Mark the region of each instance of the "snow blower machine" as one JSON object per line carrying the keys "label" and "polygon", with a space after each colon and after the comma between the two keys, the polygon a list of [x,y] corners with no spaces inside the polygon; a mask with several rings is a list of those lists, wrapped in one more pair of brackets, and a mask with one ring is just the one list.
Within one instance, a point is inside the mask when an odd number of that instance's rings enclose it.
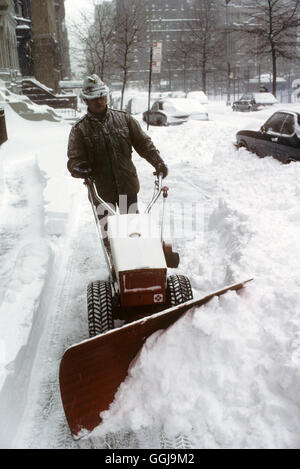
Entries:
{"label": "snow blower machine", "polygon": [[[162,186],[162,175],[157,175],[152,199],[144,214],[132,213],[121,215],[118,209],[114,209],[99,196],[93,179],[89,178],[85,180],[100,240],[109,272],[109,279],[89,283],[87,291],[87,302],[89,333],[90,338],[66,350],[60,365],[60,387],[63,406],[72,435],[76,439],[81,438],[101,423],[101,412],[108,409],[120,384],[125,380],[130,364],[149,336],[158,330],[167,328],[191,308],[203,305],[216,296],[220,296],[230,290],[240,290],[248,281],[232,285],[212,293],[201,299],[194,299],[189,279],[183,275],[168,275],[168,268],[177,268],[180,260],[178,253],[174,252],[171,245],[165,243],[163,239],[165,206],[168,195],[168,188]],[[162,194],[163,196],[162,220],[159,224],[152,215],[151,209]],[[99,205],[107,211],[105,237],[97,209]],[[123,326],[114,328],[115,320],[123,320]]]}

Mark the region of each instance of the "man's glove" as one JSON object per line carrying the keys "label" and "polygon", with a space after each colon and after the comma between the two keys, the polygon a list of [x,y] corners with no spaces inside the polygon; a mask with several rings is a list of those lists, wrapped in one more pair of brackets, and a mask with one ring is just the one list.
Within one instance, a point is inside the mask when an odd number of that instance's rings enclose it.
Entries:
{"label": "man's glove", "polygon": [[81,162],[76,164],[75,164],[72,169],[72,176],[76,178],[84,178],[84,179],[92,175],[93,172],[92,169],[87,162]]}
{"label": "man's glove", "polygon": [[158,176],[158,175],[162,173],[163,177],[163,180],[168,174],[168,169],[166,165],[162,162],[161,162],[157,164],[155,168],[156,168],[156,172],[154,174]]}

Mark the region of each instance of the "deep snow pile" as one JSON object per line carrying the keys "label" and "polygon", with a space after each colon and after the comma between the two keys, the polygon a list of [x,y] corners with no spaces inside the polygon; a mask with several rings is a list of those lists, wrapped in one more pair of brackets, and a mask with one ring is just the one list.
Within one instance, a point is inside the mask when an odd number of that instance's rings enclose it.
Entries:
{"label": "deep snow pile", "polygon": [[169,185],[177,192],[174,197],[201,201],[205,212],[204,233],[197,238],[181,240],[183,265],[179,269],[188,274],[195,290],[198,294],[253,276],[256,280],[240,295],[230,293],[202,308],[191,312],[166,332],[160,332],[150,338],[132,367],[130,375],[120,388],[111,409],[103,414],[104,424],[94,431],[95,444],[109,432],[117,433],[134,430],[138,444],[149,443],[149,429],[156,427],[173,442],[181,435],[189,435],[192,447],[219,448],[295,448],[300,446],[299,424],[300,420],[300,322],[299,318],[300,298],[300,256],[299,235],[300,167],[296,164],[284,166],[272,158],[259,159],[244,150],[237,152],[233,149],[231,138],[234,122],[224,110],[225,125],[217,122],[214,126],[191,124],[175,129],[161,129],[152,131],[153,136],[171,168]]}
{"label": "deep snow pile", "polygon": [[[244,150],[236,151],[233,146],[235,132],[249,122],[258,126],[271,111],[248,114],[235,113],[222,104],[209,106],[211,122],[192,122],[172,128],[150,128],[149,132],[171,170],[167,183],[170,189],[167,231],[174,235],[175,247],[181,253],[181,264],[178,271],[190,276],[195,297],[228,284],[251,277],[256,279],[239,295],[231,293],[187,314],[167,331],[153,334],[132,365],[128,378],[121,386],[109,411],[103,414],[104,422],[81,446],[128,448],[190,447],[195,448],[300,448],[300,404],[300,258],[299,235],[300,167],[297,163],[285,166],[271,158],[259,159]],[[9,140],[1,149],[0,222],[1,237],[0,266],[0,408],[1,424],[0,447],[49,448],[76,447],[69,435],[58,394],[58,369],[60,357],[67,346],[87,337],[85,295],[87,283],[105,275],[103,258],[99,263],[95,228],[82,184],[68,177],[65,166],[66,143],[70,126],[64,123],[28,123],[8,110]],[[135,154],[134,159],[142,181],[141,204],[146,203],[152,195],[153,183],[152,168]],[[189,210],[192,201],[198,217],[197,231],[190,224],[188,229],[174,233],[174,227],[181,223],[184,214],[191,217]]]}

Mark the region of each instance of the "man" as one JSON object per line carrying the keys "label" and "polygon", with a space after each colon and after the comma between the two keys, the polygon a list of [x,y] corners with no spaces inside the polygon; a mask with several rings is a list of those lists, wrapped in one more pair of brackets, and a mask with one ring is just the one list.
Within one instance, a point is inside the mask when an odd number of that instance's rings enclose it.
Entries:
{"label": "man", "polygon": [[81,120],[74,125],[70,133],[68,149],[68,168],[73,177],[85,178],[89,176],[93,176],[99,194],[105,202],[119,205],[120,196],[127,196],[127,212],[132,204],[137,204],[137,195],[140,188],[137,173],[132,160],[132,147],[155,168],[157,173],[162,173],[165,178],[169,172],[167,168],[150,138],[141,128],[138,122],[129,114],[125,112],[111,109],[107,107],[108,88],[97,75],[87,76],[84,82],[81,96],[88,106],[88,112]]}

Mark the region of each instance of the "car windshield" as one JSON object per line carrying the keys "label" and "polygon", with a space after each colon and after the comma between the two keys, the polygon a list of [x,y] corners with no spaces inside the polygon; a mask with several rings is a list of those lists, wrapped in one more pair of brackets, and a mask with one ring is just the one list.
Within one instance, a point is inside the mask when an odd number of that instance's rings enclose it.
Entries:
{"label": "car windshield", "polygon": [[287,135],[291,135],[294,133],[295,129],[295,124],[294,117],[292,114],[288,114],[285,120],[281,130],[281,133]]}
{"label": "car windshield", "polygon": [[154,111],[162,110],[163,108],[162,102],[158,101],[156,102],[152,105],[152,106],[151,110]]}
{"label": "car windshield", "polygon": [[286,120],[287,114],[278,112],[279,113],[275,113],[265,124],[265,126],[264,126],[266,131],[270,131],[276,133],[280,133],[284,122]]}

